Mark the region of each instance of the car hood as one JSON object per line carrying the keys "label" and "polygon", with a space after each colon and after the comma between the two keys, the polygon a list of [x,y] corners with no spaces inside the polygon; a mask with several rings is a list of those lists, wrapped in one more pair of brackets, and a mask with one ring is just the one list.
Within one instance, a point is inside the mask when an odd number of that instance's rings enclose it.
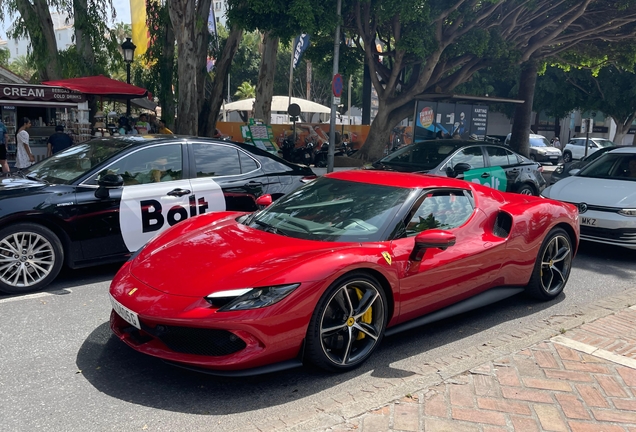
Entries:
{"label": "car hood", "polygon": [[591,178],[576,176],[571,176],[556,183],[544,191],[543,195],[556,200],[574,203],[585,203],[592,205],[607,207],[623,208],[628,207],[632,208],[636,207],[636,183],[628,180],[618,180]]}
{"label": "car hood", "polygon": [[[268,279],[319,255],[358,245],[360,243],[344,243],[322,242],[296,239],[262,231],[239,224],[232,219],[224,223],[211,226],[207,225],[187,232],[165,244],[160,244],[148,253],[144,251],[132,264],[131,269],[133,276],[153,288],[169,294],[191,296],[205,296],[218,291],[262,286]],[[309,280],[295,280],[292,282],[306,282]]]}
{"label": "car hood", "polygon": [[3,178],[0,179],[0,193],[6,191],[13,191],[29,189],[31,191],[35,188],[42,188],[47,186],[47,184],[43,182],[27,179],[22,177],[12,176],[13,177]]}
{"label": "car hood", "polygon": [[561,155],[561,150],[551,147],[530,147],[533,149],[537,151],[538,152],[542,152],[546,154],[557,155]]}

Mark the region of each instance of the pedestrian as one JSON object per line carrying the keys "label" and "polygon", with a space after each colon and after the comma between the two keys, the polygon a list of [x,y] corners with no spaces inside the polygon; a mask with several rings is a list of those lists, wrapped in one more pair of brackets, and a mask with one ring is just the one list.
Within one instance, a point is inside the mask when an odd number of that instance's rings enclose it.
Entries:
{"label": "pedestrian", "polygon": [[138,133],[144,135],[149,133],[150,131],[150,125],[148,122],[147,114],[143,113],[139,116],[137,123],[136,121],[135,128],[137,129]]}
{"label": "pedestrian", "polygon": [[168,128],[167,128],[165,119],[162,118],[158,120],[159,127],[158,130],[159,135],[160,134],[173,134],[173,132]]}
{"label": "pedestrian", "polygon": [[6,140],[7,129],[0,117],[0,165],[2,169],[2,174],[6,174],[10,172],[10,169],[7,160],[7,152],[8,150]]}
{"label": "pedestrian", "polygon": [[47,157],[51,157],[52,155],[61,151],[73,145],[73,142],[71,138],[68,134],[64,133],[64,125],[57,125],[55,128],[55,133],[50,136],[47,142]]}
{"label": "pedestrian", "polygon": [[29,136],[27,129],[31,127],[31,122],[28,117],[24,117],[16,134],[16,143],[17,147],[16,154],[16,160],[15,167],[19,170],[30,167],[35,162],[35,158],[31,150],[29,143]]}
{"label": "pedestrian", "polygon": [[558,149],[561,150],[562,148],[561,141],[560,143],[559,137],[555,137],[554,140],[553,146]]}

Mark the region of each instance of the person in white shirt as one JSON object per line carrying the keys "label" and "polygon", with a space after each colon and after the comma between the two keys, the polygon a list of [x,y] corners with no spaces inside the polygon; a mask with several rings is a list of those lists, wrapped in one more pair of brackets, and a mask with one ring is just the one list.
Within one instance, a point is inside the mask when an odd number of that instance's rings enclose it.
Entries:
{"label": "person in white shirt", "polygon": [[16,135],[16,139],[17,147],[15,168],[22,169],[29,167],[35,162],[35,158],[31,150],[29,143],[29,135],[27,130],[31,125],[30,118],[24,117]]}

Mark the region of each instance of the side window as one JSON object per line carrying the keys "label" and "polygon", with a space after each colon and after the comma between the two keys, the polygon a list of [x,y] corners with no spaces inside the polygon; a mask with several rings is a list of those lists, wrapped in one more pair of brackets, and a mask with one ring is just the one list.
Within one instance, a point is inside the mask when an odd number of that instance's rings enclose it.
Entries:
{"label": "side window", "polygon": [[241,168],[239,160],[239,151],[235,148],[227,145],[207,144],[201,144],[193,143],[192,148],[194,153],[196,178],[205,177],[223,176],[232,175],[236,175],[241,173]]}
{"label": "side window", "polygon": [[584,145],[584,141],[580,139],[578,139],[574,141],[574,144],[577,146],[583,147]]}
{"label": "side window", "polygon": [[516,158],[512,153],[505,149],[500,147],[489,146],[486,147],[490,162],[490,166],[504,166],[517,163]]}
{"label": "side window", "polygon": [[472,169],[483,168],[485,167],[483,154],[480,146],[475,146],[462,149],[453,156],[451,160],[451,166],[453,167],[460,163],[466,163],[470,165]]}
{"label": "side window", "polygon": [[255,170],[258,169],[258,165],[255,160],[250,157],[242,151],[238,151],[240,164],[241,173],[247,173]]}
{"label": "side window", "polygon": [[182,154],[181,144],[170,144],[168,145],[158,145],[142,149],[126,156],[99,172],[97,176],[89,181],[88,184],[97,184],[97,180],[103,175],[112,173],[121,175],[124,180],[124,186],[172,181],[183,179]]}
{"label": "side window", "polygon": [[462,191],[435,191],[433,192],[428,192],[420,203],[407,224],[406,236],[413,236],[423,231],[430,229],[451,229],[459,227],[469,219],[473,212],[473,203],[471,197]]}

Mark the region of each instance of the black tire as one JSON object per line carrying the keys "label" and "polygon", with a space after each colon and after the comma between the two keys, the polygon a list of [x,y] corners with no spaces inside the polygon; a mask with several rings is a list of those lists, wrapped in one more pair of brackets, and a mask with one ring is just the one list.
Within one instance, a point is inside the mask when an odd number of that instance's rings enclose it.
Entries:
{"label": "black tire", "polygon": [[323,294],[314,311],[307,332],[306,359],[318,367],[331,371],[344,372],[360,366],[375,350],[382,340],[387,323],[388,311],[386,296],[381,286],[375,278],[363,272],[354,272],[337,279]]}
{"label": "black tire", "polygon": [[64,261],[64,252],[59,238],[49,229],[41,225],[30,223],[19,223],[0,230],[0,292],[11,294],[20,294],[38,290],[47,286],[57,277]]}
{"label": "black tire", "polygon": [[573,253],[572,240],[565,230],[561,228],[555,228],[548,233],[543,242],[539,251],[531,278],[526,288],[526,293],[537,299],[544,301],[552,300],[562,292],[570,275]]}
{"label": "black tire", "polygon": [[533,187],[527,184],[523,184],[517,191],[517,193],[524,195],[535,195],[535,191]]}
{"label": "black tire", "polygon": [[564,152],[563,155],[563,161],[564,163],[568,163],[572,161],[572,154],[569,152]]}

